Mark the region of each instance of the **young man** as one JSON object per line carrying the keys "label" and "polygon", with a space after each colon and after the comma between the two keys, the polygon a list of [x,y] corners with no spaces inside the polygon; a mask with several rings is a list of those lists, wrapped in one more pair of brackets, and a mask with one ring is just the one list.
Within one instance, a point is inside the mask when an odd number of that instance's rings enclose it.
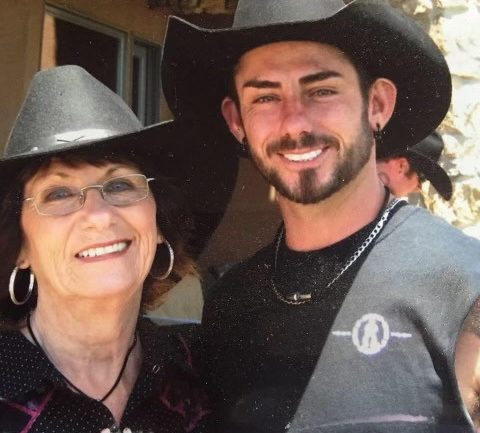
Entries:
{"label": "young man", "polygon": [[432,185],[445,200],[450,200],[452,193],[452,184],[446,172],[438,163],[438,161],[443,150],[444,144],[442,139],[439,133],[434,132],[420,142],[399,154],[387,155],[377,154],[377,168],[378,174],[382,182],[390,191],[395,197],[407,197],[410,193],[415,192],[420,190],[422,181],[426,180],[430,181]]}
{"label": "young man", "polygon": [[234,137],[248,148],[259,170],[277,190],[283,222],[273,243],[227,273],[219,282],[204,306],[205,355],[210,371],[209,385],[218,391],[216,432],[279,432],[470,432],[474,429],[461,401],[454,374],[454,349],[456,336],[480,289],[480,244],[423,210],[392,199],[376,173],[375,144],[390,151],[404,150],[432,132],[447,112],[451,93],[450,75],[442,55],[433,42],[415,23],[384,3],[358,0],[347,5],[335,0],[240,0],[232,29],[204,30],[177,18],[171,19],[164,49],[163,82],[167,99],[176,116],[198,118],[219,135],[220,109]]}

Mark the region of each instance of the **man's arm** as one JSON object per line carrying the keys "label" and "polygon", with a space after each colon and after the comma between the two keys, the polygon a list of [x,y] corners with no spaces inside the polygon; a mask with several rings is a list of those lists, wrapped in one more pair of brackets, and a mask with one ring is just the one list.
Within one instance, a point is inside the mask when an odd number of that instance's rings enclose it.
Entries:
{"label": "man's arm", "polygon": [[456,348],[455,365],[455,369],[460,392],[465,405],[476,426],[478,432],[480,432],[480,298],[475,303],[465,321],[459,336]]}

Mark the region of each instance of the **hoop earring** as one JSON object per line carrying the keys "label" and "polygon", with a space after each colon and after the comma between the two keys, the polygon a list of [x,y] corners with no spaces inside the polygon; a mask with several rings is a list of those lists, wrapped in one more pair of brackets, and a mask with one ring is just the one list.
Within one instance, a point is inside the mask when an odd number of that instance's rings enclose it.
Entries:
{"label": "hoop earring", "polygon": [[17,274],[19,267],[15,266],[11,274],[9,282],[9,291],[10,297],[12,301],[15,305],[22,305],[26,303],[30,299],[33,289],[35,278],[30,268],[30,276],[28,289],[26,297],[20,301],[16,298],[15,293],[15,282]]}
{"label": "hoop earring", "polygon": [[167,246],[169,254],[169,265],[167,271],[163,274],[159,276],[154,276],[151,272],[150,274],[154,279],[159,280],[163,280],[167,279],[172,271],[174,263],[174,253],[173,249],[170,244],[165,238],[163,243]]}

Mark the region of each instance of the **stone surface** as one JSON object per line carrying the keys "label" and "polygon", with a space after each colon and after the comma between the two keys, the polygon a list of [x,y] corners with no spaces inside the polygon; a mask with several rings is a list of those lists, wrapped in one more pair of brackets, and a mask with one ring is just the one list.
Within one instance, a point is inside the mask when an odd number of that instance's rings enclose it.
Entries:
{"label": "stone surface", "polygon": [[445,149],[440,162],[452,179],[454,186],[454,194],[450,202],[445,202],[427,182],[422,187],[423,200],[428,209],[472,235],[480,238],[480,25],[480,0],[391,0],[390,3],[416,19],[429,33],[439,46],[444,54],[452,74],[453,91],[451,108],[439,129],[445,142]]}

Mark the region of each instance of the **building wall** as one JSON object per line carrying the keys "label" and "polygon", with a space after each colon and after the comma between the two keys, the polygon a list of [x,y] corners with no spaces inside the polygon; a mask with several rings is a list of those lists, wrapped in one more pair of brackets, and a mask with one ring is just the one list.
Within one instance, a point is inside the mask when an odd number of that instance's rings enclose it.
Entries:
{"label": "building wall", "polygon": [[15,120],[16,116],[27,90],[31,78],[38,68],[39,62],[43,15],[43,0],[3,0],[0,16],[0,60],[1,64],[0,75],[0,150],[2,149],[7,139],[9,131]]}

